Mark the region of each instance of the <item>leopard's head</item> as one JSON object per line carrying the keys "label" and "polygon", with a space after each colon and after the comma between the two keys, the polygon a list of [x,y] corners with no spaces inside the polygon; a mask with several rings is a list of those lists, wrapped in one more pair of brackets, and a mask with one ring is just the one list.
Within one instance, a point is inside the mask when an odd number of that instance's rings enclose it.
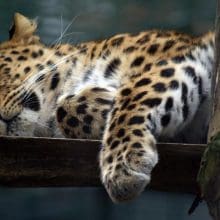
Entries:
{"label": "leopard's head", "polygon": [[36,83],[33,82],[33,76],[36,72],[31,63],[29,62],[34,62],[28,58],[31,56],[39,56],[43,55],[42,44],[41,44],[38,36],[33,33],[36,31],[37,26],[36,22],[27,18],[17,12],[14,17],[14,23],[9,33],[9,40],[0,44],[0,135],[28,136],[33,135],[40,109],[41,109],[41,98],[36,87]]}

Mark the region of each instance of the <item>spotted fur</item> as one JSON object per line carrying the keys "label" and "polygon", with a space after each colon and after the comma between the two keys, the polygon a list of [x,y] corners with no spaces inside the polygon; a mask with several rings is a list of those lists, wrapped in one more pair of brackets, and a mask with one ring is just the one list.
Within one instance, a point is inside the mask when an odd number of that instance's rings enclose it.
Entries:
{"label": "spotted fur", "polygon": [[113,201],[123,201],[131,199],[138,195],[150,181],[151,172],[159,160],[156,145],[156,140],[179,137],[185,131],[184,135],[192,141],[195,136],[202,138],[208,119],[201,119],[201,115],[208,115],[208,104],[210,97],[210,81],[213,69],[214,51],[214,37],[212,32],[197,38],[171,31],[160,31],[156,30],[143,32],[136,34],[122,34],[100,41],[95,41],[74,45],[62,44],[49,47],[41,43],[39,37],[35,35],[36,23],[19,14],[16,14],[13,28],[10,32],[10,39],[0,44],[0,135],[38,136],[102,139],[102,147],[99,157],[102,181]]}

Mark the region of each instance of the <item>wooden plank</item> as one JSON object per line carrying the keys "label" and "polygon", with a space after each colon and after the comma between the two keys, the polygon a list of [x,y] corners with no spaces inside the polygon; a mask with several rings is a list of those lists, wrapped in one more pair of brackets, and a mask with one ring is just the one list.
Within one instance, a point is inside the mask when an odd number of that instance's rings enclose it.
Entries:
{"label": "wooden plank", "polygon": [[[0,137],[0,185],[18,187],[43,187],[66,186],[100,186],[98,163],[98,153],[101,146],[101,141],[83,140],[59,139],[10,137]],[[196,177],[199,166],[201,156],[206,145],[178,144],[161,144],[158,144],[158,150],[160,154],[160,162],[154,170],[150,188],[158,190],[189,192],[196,193],[197,186],[196,181]]]}

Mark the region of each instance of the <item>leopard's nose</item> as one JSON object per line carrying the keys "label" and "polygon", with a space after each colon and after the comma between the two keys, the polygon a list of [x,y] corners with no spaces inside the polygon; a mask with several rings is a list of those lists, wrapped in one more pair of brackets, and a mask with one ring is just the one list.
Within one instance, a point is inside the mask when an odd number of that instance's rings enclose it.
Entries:
{"label": "leopard's nose", "polygon": [[0,120],[3,121],[5,120],[3,118],[0,113]]}
{"label": "leopard's nose", "polygon": [[6,123],[8,123],[9,120],[8,119],[4,119],[0,113],[0,120]]}
{"label": "leopard's nose", "polygon": [[8,118],[9,117],[6,118],[1,115],[3,114],[0,114],[0,121],[2,121],[7,124],[8,124],[12,121],[18,116],[16,114],[15,116]]}

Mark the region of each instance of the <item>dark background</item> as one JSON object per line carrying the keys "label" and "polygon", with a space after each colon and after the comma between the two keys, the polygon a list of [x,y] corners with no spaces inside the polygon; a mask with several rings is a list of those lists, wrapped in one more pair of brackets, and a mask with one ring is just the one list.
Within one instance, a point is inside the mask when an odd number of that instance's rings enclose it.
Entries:
{"label": "dark background", "polygon": [[101,38],[122,32],[137,32],[142,30],[155,28],[164,29],[175,29],[186,32],[200,34],[213,28],[215,13],[215,0],[128,0],[53,0],[34,0],[30,1],[26,0],[0,0],[0,39],[6,39],[9,25],[11,23],[14,12],[19,12],[24,14],[29,17],[38,18],[39,24],[39,32],[42,38],[45,42],[49,43],[60,37],[61,30],[70,24],[70,28],[67,31],[69,35],[65,37],[65,41],[77,42],[79,41],[97,38]]}
{"label": "dark background", "polygon": [[[39,26],[38,32],[45,43],[51,44],[61,40],[64,42],[74,43],[91,39],[103,38],[121,32],[137,32],[142,30],[155,28],[164,29],[173,29],[194,34],[199,34],[213,29],[216,8],[214,0],[123,0],[35,0],[0,0],[0,40],[5,40],[8,36],[8,30],[11,23],[14,12],[19,12],[29,17],[38,18]],[[133,220],[143,219],[148,220],[210,220],[205,204],[203,202],[192,216],[187,216],[187,211],[194,197],[187,194],[169,193],[150,191],[146,191],[137,199],[129,203],[125,204],[116,205],[111,202],[105,192],[102,188],[86,188],[14,189],[0,188],[0,220],[71,220],[85,219],[110,220],[116,220],[120,219]],[[61,38],[61,34],[69,24],[69,28]]]}

